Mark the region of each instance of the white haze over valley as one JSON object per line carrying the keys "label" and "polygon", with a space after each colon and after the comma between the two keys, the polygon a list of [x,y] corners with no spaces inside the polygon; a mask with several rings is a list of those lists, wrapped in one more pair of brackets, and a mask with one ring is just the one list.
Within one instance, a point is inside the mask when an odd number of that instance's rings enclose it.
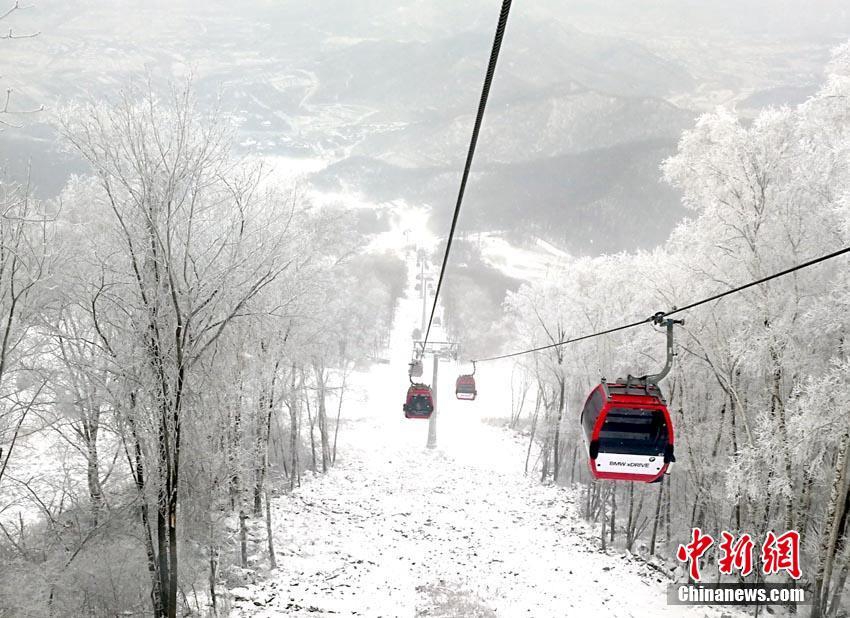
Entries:
{"label": "white haze over valley", "polygon": [[[54,111],[71,97],[112,95],[140,73],[159,83],[190,76],[207,102],[217,97],[239,124],[239,144],[246,154],[268,156],[284,176],[311,176],[312,189],[342,201],[362,199],[376,208],[397,199],[435,207],[432,225],[444,233],[464,156],[495,19],[489,2],[471,1],[397,2],[224,2],[38,2],[16,15],[13,25],[19,33],[42,31],[44,35],[4,47],[4,84],[15,89],[16,103],[27,110],[42,104]],[[850,18],[845,2],[822,0],[815,11],[808,2],[636,2],[535,2],[514,13],[476,162],[482,182],[470,186],[464,228],[473,231],[514,230],[541,236],[576,254],[650,247],[662,241],[684,213],[676,193],[659,180],[658,165],[673,152],[680,133],[701,113],[723,104],[749,117],[766,105],[797,104],[818,89],[830,49],[847,38]],[[37,122],[7,135],[0,155],[19,173],[25,159],[11,153],[47,158],[45,169],[32,171],[37,190],[51,196],[63,185],[67,172],[82,169],[76,157],[59,154],[47,128]],[[622,229],[606,230],[603,223],[616,213],[626,229],[650,216],[653,223],[638,237]]]}
{"label": "white haze over valley", "polygon": [[[675,462],[659,484],[593,479],[580,417],[588,394],[603,379],[652,374],[665,364],[663,329],[649,323],[576,342],[572,340],[678,308],[850,246],[850,6],[845,1],[545,0],[513,3],[448,262],[446,244],[501,2],[493,0],[0,1],[0,617],[157,616],[559,617],[564,616],[847,616],[850,566],[850,352],[850,280],[847,253],[677,314],[673,370],[660,384],[675,432]],[[808,603],[745,607],[669,604],[668,586],[689,583],[688,566],[675,556],[697,527],[719,540],[722,531],[753,535],[757,570],[765,534],[799,531],[802,578],[785,574],[720,575],[714,546],[700,563],[705,582],[785,584],[804,588]],[[430,420],[404,418],[412,382],[431,386],[435,411]],[[458,400],[455,379],[474,373],[476,399]],[[418,358],[422,377],[408,374]]]}

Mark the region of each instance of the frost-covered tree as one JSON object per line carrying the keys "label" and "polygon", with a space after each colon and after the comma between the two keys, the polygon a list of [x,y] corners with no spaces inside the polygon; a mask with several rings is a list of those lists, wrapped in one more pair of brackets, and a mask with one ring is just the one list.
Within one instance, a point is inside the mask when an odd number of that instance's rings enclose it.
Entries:
{"label": "frost-covered tree", "polygon": [[[17,39],[33,38],[39,34],[34,32],[21,32],[17,30],[10,24],[16,13],[23,8],[19,0],[13,2],[0,5],[0,39],[0,49]],[[0,86],[2,90],[0,94],[0,129],[16,126],[15,117],[24,114],[28,114],[41,111],[43,106],[33,110],[16,108],[13,103],[13,88],[8,86],[3,87],[2,75],[0,75]]]}
{"label": "frost-covered tree", "polygon": [[[845,262],[836,259],[692,310],[677,333],[678,362],[663,386],[674,417],[678,460],[673,474],[653,497],[654,513],[642,515],[647,488],[616,487],[611,499],[609,536],[622,526],[629,547],[642,530],[652,530],[653,549],[658,538],[682,538],[694,524],[716,533],[724,529],[761,534],[770,529],[800,529],[807,563],[820,565],[810,577],[817,596],[814,615],[834,614],[847,577],[846,524],[846,433],[841,415],[850,283]],[[557,280],[525,286],[506,305],[516,323],[517,341],[530,348],[556,340],[545,330],[569,323],[569,337],[604,329],[732,288],[850,244],[850,105],[850,55],[846,44],[835,51],[824,87],[802,105],[763,110],[752,123],[723,108],[703,116],[681,138],[677,153],[663,164],[664,178],[680,190],[693,215],[678,226],[664,247],[654,251],[571,260]],[[567,418],[577,418],[587,390],[603,376],[639,375],[663,363],[663,344],[648,326],[564,347],[562,366],[571,383],[582,385],[567,397]],[[539,378],[538,390],[545,399],[558,389],[558,377],[545,369],[551,362],[545,353],[521,362]],[[588,491],[588,514],[599,516],[601,495]],[[626,499],[629,505],[626,520],[616,519],[617,502]]]}
{"label": "frost-covered tree", "polygon": [[28,186],[10,181],[0,183],[0,485],[14,453],[22,427],[44,393],[47,378],[41,370],[40,355],[44,342],[38,327],[43,324],[44,310],[52,299],[52,290],[56,285],[51,280],[52,269],[56,258],[54,216],[43,203],[33,197]]}
{"label": "frost-covered tree", "polygon": [[197,412],[193,391],[199,386],[197,372],[227,328],[250,311],[250,303],[290,265],[283,252],[287,229],[277,216],[280,205],[260,188],[261,172],[257,168],[234,165],[230,154],[231,126],[219,112],[200,112],[189,88],[182,88],[161,99],[152,92],[129,93],[116,103],[91,103],[67,110],[61,122],[65,138],[93,168],[91,202],[78,205],[77,215],[99,213],[107,224],[90,239],[90,249],[100,262],[102,278],[91,304],[91,315],[102,344],[123,371],[122,417],[131,428],[137,458],[135,480],[149,511],[142,512],[157,614],[175,617],[177,610],[180,478],[186,417]]}

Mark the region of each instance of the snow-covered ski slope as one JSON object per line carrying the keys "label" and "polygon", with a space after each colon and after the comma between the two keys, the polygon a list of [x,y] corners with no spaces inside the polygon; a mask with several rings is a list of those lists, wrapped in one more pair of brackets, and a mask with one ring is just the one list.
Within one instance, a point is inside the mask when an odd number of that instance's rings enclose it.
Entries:
{"label": "snow-covered ski slope", "polygon": [[[666,606],[664,583],[653,569],[614,550],[602,555],[598,549],[598,532],[585,525],[580,516],[580,492],[543,485],[522,474],[526,442],[484,419],[508,415],[510,365],[488,364],[477,371],[480,397],[476,402],[456,401],[452,387],[460,368],[453,362],[440,363],[438,389],[438,447],[426,449],[428,420],[404,420],[401,407],[407,384],[406,370],[411,348],[410,333],[421,317],[421,300],[412,285],[398,309],[391,344],[391,362],[356,376],[357,388],[344,409],[336,467],[326,475],[308,480],[291,494],[272,501],[279,569],[258,585],[234,590],[236,616],[349,616],[390,617],[439,616],[527,616],[537,618],[573,616],[718,616],[713,610]],[[432,366],[426,360],[423,380],[430,383]]]}

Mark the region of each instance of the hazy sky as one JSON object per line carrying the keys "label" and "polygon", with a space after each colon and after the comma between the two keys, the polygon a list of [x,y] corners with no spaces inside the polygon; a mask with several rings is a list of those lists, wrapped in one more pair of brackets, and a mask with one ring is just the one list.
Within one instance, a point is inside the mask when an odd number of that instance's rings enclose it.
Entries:
{"label": "hazy sky", "polygon": [[[112,0],[33,0],[26,11],[17,11],[7,23],[19,32],[40,31],[41,36],[33,40],[0,43],[0,74],[18,89],[39,89],[52,68],[65,65],[67,71],[98,72],[106,75],[152,67],[158,72],[179,70],[182,61],[202,71],[215,71],[219,65],[246,62],[271,52],[283,61],[298,62],[314,58],[332,46],[360,40],[415,40],[439,46],[458,33],[489,33],[493,30],[500,3],[495,0],[248,0],[235,3],[222,0],[171,1]],[[785,70],[791,81],[797,59],[811,60],[811,53],[824,60],[827,48],[850,37],[850,4],[842,0],[722,0],[708,3],[701,0],[538,0],[514,3],[505,50],[508,63],[514,41],[512,31],[557,26],[595,36],[611,36],[635,41],[668,60],[687,66],[698,80],[710,81],[747,63],[756,75],[765,58],[780,58],[773,70]],[[556,29],[542,32],[530,54],[543,56],[558,45]]]}
{"label": "hazy sky", "polygon": [[[333,163],[312,180],[324,190],[357,192],[376,202],[403,199],[412,203],[441,204],[456,185],[500,4],[498,0],[341,0],[153,1],[33,0],[31,8],[14,13],[6,23],[19,32],[39,31],[38,38],[0,42],[0,87],[15,87],[16,104],[25,107],[45,105],[51,113],[72,98],[109,96],[145,72],[159,82],[192,72],[202,98],[221,94],[241,124],[240,147],[259,156],[314,158]],[[678,136],[700,113],[724,104],[750,117],[765,105],[796,104],[817,89],[831,48],[850,38],[850,11],[846,0],[719,0],[536,0],[514,3],[476,163],[479,179],[470,189],[467,223],[484,229],[514,226],[521,211],[535,231],[576,250],[591,250],[581,239],[569,236],[576,220],[600,229],[613,212],[670,221],[641,238],[612,236],[608,247],[598,239],[592,250],[661,242],[682,212],[677,195],[659,182],[658,164],[675,151]],[[0,135],[0,160],[19,172],[30,158],[42,162],[33,175],[44,194],[56,192],[76,163],[61,158],[46,127],[31,125]],[[443,209],[437,208],[433,219],[438,227]]]}

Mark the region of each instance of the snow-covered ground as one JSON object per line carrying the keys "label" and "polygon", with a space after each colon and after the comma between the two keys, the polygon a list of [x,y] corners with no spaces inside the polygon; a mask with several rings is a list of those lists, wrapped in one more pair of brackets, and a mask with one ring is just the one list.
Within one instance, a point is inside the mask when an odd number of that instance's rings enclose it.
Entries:
{"label": "snow-covered ground", "polygon": [[[413,206],[401,200],[380,205],[381,208],[388,209],[391,214],[390,223],[390,229],[375,236],[367,249],[374,252],[393,251],[403,257],[407,247],[415,246],[425,248],[429,250],[437,246],[438,239],[428,227],[430,212],[429,208],[422,206]],[[412,261],[409,265],[409,272],[417,273],[418,269]]]}
{"label": "snow-covered ground", "polygon": [[523,281],[541,280],[560,272],[570,260],[570,255],[551,244],[541,239],[535,239],[534,245],[530,247],[518,247],[513,245],[506,239],[497,233],[483,233],[476,236],[481,250],[483,259],[493,267],[499,269],[505,274]]}
{"label": "snow-covered ground", "polygon": [[[259,584],[234,590],[234,615],[271,617],[279,615],[400,617],[427,616],[528,616],[536,618],[572,616],[691,616],[720,615],[709,609],[666,606],[666,580],[646,565],[615,550],[603,555],[598,549],[598,533],[580,519],[579,494],[563,488],[542,485],[522,473],[526,445],[514,434],[486,422],[486,418],[508,416],[510,364],[481,366],[476,376],[481,397],[475,402],[456,401],[452,386],[460,368],[453,361],[440,363],[438,386],[438,447],[426,449],[428,421],[403,419],[401,407],[407,384],[406,368],[411,348],[409,333],[418,321],[421,300],[412,287],[398,309],[391,346],[391,363],[358,375],[354,399],[346,406],[340,432],[339,455],[335,469],[272,502],[279,569]],[[423,380],[430,383],[432,366],[426,361]]]}

